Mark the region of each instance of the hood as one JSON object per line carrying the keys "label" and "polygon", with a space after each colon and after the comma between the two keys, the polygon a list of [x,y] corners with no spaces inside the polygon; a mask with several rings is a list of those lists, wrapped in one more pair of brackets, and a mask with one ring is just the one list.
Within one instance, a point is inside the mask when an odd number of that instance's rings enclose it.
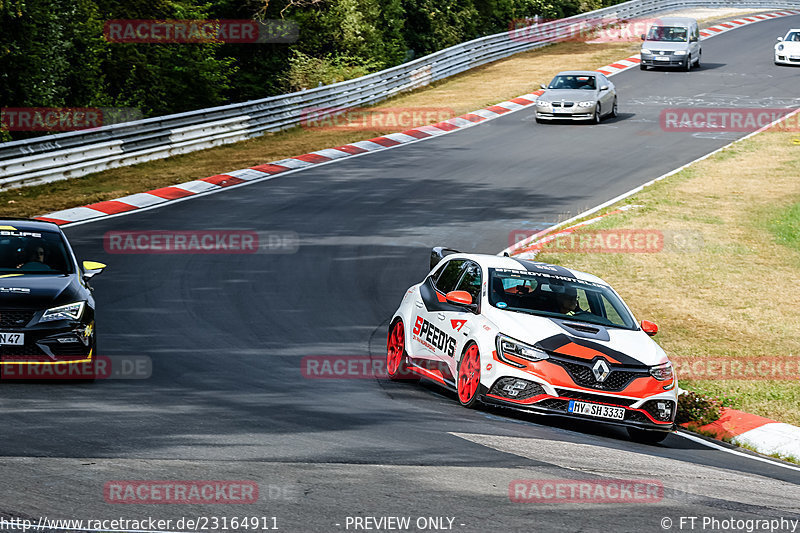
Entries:
{"label": "hood", "polygon": [[0,307],[38,310],[72,302],[81,299],[77,279],[74,275],[23,274],[23,275],[0,276]]}
{"label": "hood", "polygon": [[628,360],[619,362],[626,364],[638,364],[653,366],[667,362],[668,358],[663,350],[644,331],[613,328],[607,328],[593,324],[583,323],[589,326],[599,328],[602,332],[606,332],[608,340],[603,340],[604,335],[581,335],[580,332],[572,331],[559,325],[560,320],[514,312],[493,309],[485,313],[497,326],[500,332],[511,337],[530,344],[540,344],[549,349],[553,346],[561,346],[571,341],[577,344],[597,346],[597,350],[609,349],[609,353],[620,352],[626,356]]}
{"label": "hood", "polygon": [[563,100],[576,102],[585,101],[590,101],[594,102],[596,98],[596,94],[594,90],[578,89],[548,89],[538,98],[543,101],[559,101]]}
{"label": "hood", "polygon": [[643,41],[642,48],[653,50],[675,51],[680,50],[688,50],[690,43],[686,42],[679,42],[657,41]]}

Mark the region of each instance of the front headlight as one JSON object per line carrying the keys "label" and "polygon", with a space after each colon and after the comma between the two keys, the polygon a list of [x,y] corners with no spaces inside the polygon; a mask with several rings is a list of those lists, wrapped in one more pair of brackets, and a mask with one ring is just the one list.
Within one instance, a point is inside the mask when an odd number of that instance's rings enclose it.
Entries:
{"label": "front headlight", "polygon": [[660,381],[666,381],[672,379],[674,374],[672,364],[668,362],[668,363],[656,366],[650,368],[650,374],[656,379]]}
{"label": "front headlight", "polygon": [[549,102],[536,100],[536,106],[539,107],[546,107],[550,105]]}
{"label": "front headlight", "polygon": [[84,309],[85,303],[86,302],[82,301],[51,308],[45,311],[39,322],[45,322],[59,320],[76,320],[80,318]]}
{"label": "front headlight", "polygon": [[674,52],[674,55],[679,56],[683,56],[687,54],[687,51],[683,50],[678,50]]}
{"label": "front headlight", "polygon": [[645,54],[649,55],[652,54],[651,50],[643,48],[641,50],[641,54]]}
{"label": "front headlight", "polygon": [[516,367],[522,368],[524,365],[508,359],[506,355],[512,355],[519,358],[531,361],[541,361],[549,358],[546,352],[525,343],[516,340],[501,334],[497,336],[496,340],[498,357],[504,362]]}
{"label": "front headlight", "polygon": [[593,101],[587,101],[583,102],[579,102],[578,105],[580,107],[591,107],[595,105],[595,102]]}
{"label": "front headlight", "polygon": [[784,47],[784,46],[785,45],[781,44],[777,46],[777,50],[779,51],[783,51]]}

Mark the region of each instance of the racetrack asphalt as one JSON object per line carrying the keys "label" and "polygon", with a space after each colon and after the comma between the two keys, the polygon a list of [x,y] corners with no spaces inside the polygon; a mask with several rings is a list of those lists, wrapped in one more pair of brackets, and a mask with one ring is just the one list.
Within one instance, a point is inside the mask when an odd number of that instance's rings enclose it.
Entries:
{"label": "racetrack asphalt", "polygon": [[[703,68],[691,72],[630,70],[611,78],[620,95],[620,116],[597,125],[534,124],[532,107],[459,132],[163,207],[65,229],[80,259],[103,261],[110,267],[93,282],[98,305],[99,355],[151,357],[152,377],[141,380],[99,380],[93,384],[2,382],[0,509],[5,515],[79,519],[139,516],[276,516],[281,530],[291,532],[346,531],[347,516],[453,516],[453,531],[664,531],[661,520],[688,516],[745,519],[800,518],[800,470],[728,453],[673,435],[657,447],[631,443],[620,429],[489,409],[473,411],[461,408],[453,396],[428,384],[395,383],[380,379],[312,380],[301,375],[301,357],[320,355],[384,357],[387,323],[407,288],[427,274],[430,246],[443,245],[469,252],[495,253],[509,245],[509,234],[550,224],[603,202],[745,135],[661,131],[658,114],[664,107],[798,107],[797,69],[772,65],[774,38],[800,23],[800,15],[750,25],[703,42]],[[294,254],[108,254],[102,244],[107,231],[238,230],[296,232],[301,246]],[[259,482],[262,499],[254,505],[122,505],[105,503],[102,489],[107,480],[245,479]],[[610,479],[656,479],[667,489],[661,503],[543,504],[509,502],[508,486],[515,479]]]}

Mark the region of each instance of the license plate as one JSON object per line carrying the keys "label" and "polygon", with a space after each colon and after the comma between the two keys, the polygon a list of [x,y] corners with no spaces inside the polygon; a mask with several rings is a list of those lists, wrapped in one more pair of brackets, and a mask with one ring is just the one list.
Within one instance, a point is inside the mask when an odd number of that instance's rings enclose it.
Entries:
{"label": "license plate", "polygon": [[0,332],[0,345],[10,345],[19,346],[24,345],[24,333],[12,333]]}
{"label": "license plate", "polygon": [[571,111],[559,110],[554,110],[554,114],[559,115],[571,115],[572,113]]}
{"label": "license plate", "polygon": [[654,56],[654,60],[657,61],[668,61],[671,59],[667,56]]}
{"label": "license plate", "polygon": [[596,417],[620,420],[624,419],[625,412],[624,408],[592,403],[570,400],[568,410],[571,413],[586,415]]}

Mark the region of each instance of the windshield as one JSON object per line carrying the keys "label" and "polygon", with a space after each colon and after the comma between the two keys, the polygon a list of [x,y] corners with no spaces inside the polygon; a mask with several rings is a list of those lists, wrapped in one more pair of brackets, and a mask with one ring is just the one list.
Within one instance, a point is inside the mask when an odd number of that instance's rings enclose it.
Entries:
{"label": "windshield", "polygon": [[648,32],[646,40],[651,41],[678,42],[688,42],[688,29],[684,27],[666,26],[652,26]]}
{"label": "windshield", "polygon": [[786,36],[784,40],[785,41],[800,41],[800,32],[789,32]]}
{"label": "windshield", "polygon": [[609,326],[630,329],[636,329],[635,321],[616,294],[608,286],[560,276],[512,270],[490,269],[490,286],[489,301],[491,305],[500,309]]}
{"label": "windshield", "polygon": [[596,86],[595,76],[579,75],[557,75],[551,82],[549,86],[550,89],[579,89],[594,90]]}
{"label": "windshield", "polygon": [[18,273],[33,274],[65,274],[72,273],[72,269],[63,239],[59,233],[51,232],[5,231],[0,231],[0,274]]}

